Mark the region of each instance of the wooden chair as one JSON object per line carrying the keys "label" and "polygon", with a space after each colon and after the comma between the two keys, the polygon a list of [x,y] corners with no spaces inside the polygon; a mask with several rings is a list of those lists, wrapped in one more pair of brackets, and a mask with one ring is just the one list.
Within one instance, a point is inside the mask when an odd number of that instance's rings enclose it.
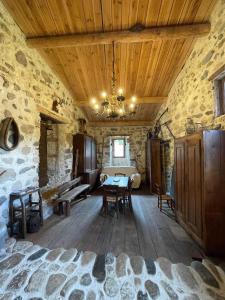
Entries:
{"label": "wooden chair", "polygon": [[168,207],[172,209],[174,212],[174,200],[172,196],[167,194],[163,194],[161,188],[158,184],[154,184],[154,189],[156,193],[158,196],[158,209],[159,207],[161,212],[162,211],[162,207],[163,201],[166,201],[168,205]]}
{"label": "wooden chair", "polygon": [[120,201],[118,186],[116,185],[103,185],[103,208],[106,216],[107,213],[108,215],[108,204],[110,203],[114,204],[115,209],[118,219],[119,207],[119,203],[121,200]]}
{"label": "wooden chair", "polygon": [[102,185],[106,180],[107,180],[108,176],[109,175],[105,174],[101,177],[100,176],[100,181]]}
{"label": "wooden chair", "polygon": [[124,209],[125,211],[125,207],[128,202],[128,205],[131,212],[132,210],[132,200],[131,196],[132,192],[132,188],[133,178],[132,180],[129,176],[128,187],[125,191],[123,197],[123,201]]}
{"label": "wooden chair", "polygon": [[118,173],[120,172],[116,173],[115,172],[115,176],[126,177],[126,174],[122,173]]}

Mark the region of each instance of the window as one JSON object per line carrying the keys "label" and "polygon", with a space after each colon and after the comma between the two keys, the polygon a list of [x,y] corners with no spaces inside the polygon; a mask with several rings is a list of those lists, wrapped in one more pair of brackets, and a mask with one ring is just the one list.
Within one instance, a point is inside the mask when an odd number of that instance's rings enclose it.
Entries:
{"label": "window", "polygon": [[220,115],[225,114],[225,75],[222,79],[218,80],[218,94],[220,106]]}
{"label": "window", "polygon": [[225,66],[221,67],[216,73],[212,75],[210,79],[213,80],[214,84],[215,95],[216,105],[216,115],[219,116],[224,115],[225,113]]}
{"label": "window", "polygon": [[116,158],[124,158],[125,156],[125,139],[113,139],[113,157]]}

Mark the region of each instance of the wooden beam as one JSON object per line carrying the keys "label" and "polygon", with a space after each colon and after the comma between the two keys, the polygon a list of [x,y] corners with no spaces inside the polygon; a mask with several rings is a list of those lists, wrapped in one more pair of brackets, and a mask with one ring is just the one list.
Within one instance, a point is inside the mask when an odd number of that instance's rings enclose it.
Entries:
{"label": "wooden beam", "polygon": [[[162,104],[166,102],[168,98],[167,96],[159,96],[153,97],[149,96],[146,96],[142,97],[137,97],[136,104]],[[75,104],[78,106],[83,107],[88,106],[92,106],[90,100],[76,100]],[[129,101],[127,100],[126,100],[127,102]]]}
{"label": "wooden beam", "polygon": [[52,120],[56,123],[61,124],[69,124],[71,123],[69,119],[65,117],[64,117],[57,113],[38,104],[37,107],[38,112],[42,115],[47,117]]}
{"label": "wooden beam", "polygon": [[115,127],[132,126],[150,126],[152,125],[152,121],[145,121],[139,120],[141,121],[135,120],[117,120],[113,121],[94,121],[88,122],[88,126],[91,127]]}
{"label": "wooden beam", "polygon": [[106,32],[84,33],[66,35],[50,36],[27,38],[26,42],[29,47],[38,49],[43,48],[73,47],[78,46],[82,46],[102,44],[111,44],[113,41],[123,43],[130,43],[145,42],[153,40],[170,39],[177,39],[199,37],[207,35],[210,31],[210,23],[196,23],[198,24],[186,25],[175,25],[155,27],[151,27],[145,28],[139,31],[126,30]]}

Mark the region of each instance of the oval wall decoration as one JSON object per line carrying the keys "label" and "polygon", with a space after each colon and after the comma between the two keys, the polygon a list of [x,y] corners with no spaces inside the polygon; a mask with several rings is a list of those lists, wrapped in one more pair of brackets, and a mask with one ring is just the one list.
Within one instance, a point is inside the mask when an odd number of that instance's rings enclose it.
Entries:
{"label": "oval wall decoration", "polygon": [[0,124],[0,148],[1,148],[7,151],[11,151],[15,149],[18,145],[19,144],[20,136],[19,129],[17,124],[13,118],[7,118],[3,120],[2,120]]}

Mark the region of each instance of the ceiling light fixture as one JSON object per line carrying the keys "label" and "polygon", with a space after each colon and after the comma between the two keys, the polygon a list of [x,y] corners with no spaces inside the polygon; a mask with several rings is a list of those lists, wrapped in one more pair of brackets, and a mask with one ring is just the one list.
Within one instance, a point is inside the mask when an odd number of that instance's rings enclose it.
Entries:
{"label": "ceiling light fixture", "polygon": [[98,116],[105,117],[110,119],[125,118],[129,116],[133,115],[137,112],[135,111],[136,105],[135,106],[136,99],[135,95],[131,97],[131,102],[128,109],[126,103],[123,89],[121,88],[118,89],[118,92],[116,92],[116,87],[115,66],[115,53],[114,40],[112,44],[113,48],[113,52],[112,63],[113,68],[112,73],[111,92],[112,93],[108,95],[106,91],[101,92],[101,99],[102,97],[101,105],[99,105],[95,97],[91,99],[91,102],[95,111]]}

